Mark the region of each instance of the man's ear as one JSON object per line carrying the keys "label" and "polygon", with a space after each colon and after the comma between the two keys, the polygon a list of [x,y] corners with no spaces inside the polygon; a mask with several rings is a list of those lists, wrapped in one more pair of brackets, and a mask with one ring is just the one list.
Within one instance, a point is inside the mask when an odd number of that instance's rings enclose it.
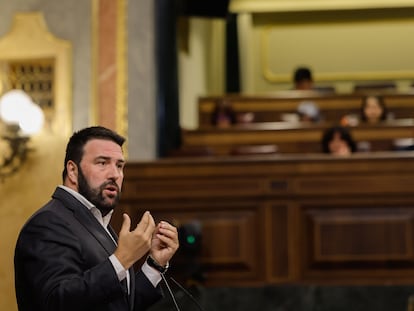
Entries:
{"label": "man's ear", "polygon": [[76,163],[71,160],[70,159],[67,163],[66,167],[67,169],[67,176],[69,180],[72,185],[77,185],[78,181],[78,167]]}

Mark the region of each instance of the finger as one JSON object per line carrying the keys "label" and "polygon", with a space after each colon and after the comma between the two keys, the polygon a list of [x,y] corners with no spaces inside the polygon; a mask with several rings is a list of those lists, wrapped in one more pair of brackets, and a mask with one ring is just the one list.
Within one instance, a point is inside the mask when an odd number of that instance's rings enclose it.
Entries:
{"label": "finger", "polygon": [[143,215],[140,221],[137,225],[136,230],[138,230],[142,232],[146,232],[151,225],[151,220],[153,223],[153,219],[149,212],[150,211],[146,211]]}
{"label": "finger", "polygon": [[163,248],[170,248],[174,249],[178,248],[178,241],[174,239],[164,235],[158,234],[157,235],[158,239],[161,241],[161,245],[163,245]]}
{"label": "finger", "polygon": [[172,238],[175,236],[178,236],[178,233],[176,227],[166,222],[162,221],[159,225],[159,232]]}
{"label": "finger", "polygon": [[131,223],[130,216],[129,218],[128,214],[124,213],[123,216],[123,222],[121,228],[120,233],[126,233],[130,232],[130,227]]}
{"label": "finger", "polygon": [[149,218],[150,216],[148,227],[147,225],[146,232],[152,235],[154,231],[156,226],[155,221],[151,214],[149,212]]}
{"label": "finger", "polygon": [[173,241],[178,241],[178,233],[176,227],[173,226],[164,222],[160,224],[158,232],[157,231],[157,236],[163,236],[168,238],[172,240]]}

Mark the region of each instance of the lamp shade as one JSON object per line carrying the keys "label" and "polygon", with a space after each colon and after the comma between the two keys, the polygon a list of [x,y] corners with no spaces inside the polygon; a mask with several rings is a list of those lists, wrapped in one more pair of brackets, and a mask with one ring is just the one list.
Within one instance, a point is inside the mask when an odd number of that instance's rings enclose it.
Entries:
{"label": "lamp shade", "polygon": [[36,133],[42,128],[44,121],[44,115],[42,109],[32,101],[32,99],[23,90],[12,90],[5,93],[0,99],[0,118],[7,124],[19,126],[22,134],[29,135]]}
{"label": "lamp shade", "polygon": [[43,125],[44,121],[44,115],[42,109],[37,105],[33,103],[27,107],[27,111],[21,115],[21,117],[19,121],[19,125],[22,132],[22,134],[31,135],[32,135],[40,131]]}

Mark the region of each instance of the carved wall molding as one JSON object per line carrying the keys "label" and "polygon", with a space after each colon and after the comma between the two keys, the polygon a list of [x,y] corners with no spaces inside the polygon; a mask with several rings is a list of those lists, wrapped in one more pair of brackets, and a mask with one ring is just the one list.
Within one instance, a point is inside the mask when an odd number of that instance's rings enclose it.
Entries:
{"label": "carved wall molding", "polygon": [[49,122],[47,129],[57,134],[69,135],[71,133],[72,121],[71,99],[72,95],[71,87],[72,83],[72,48],[70,42],[57,37],[49,31],[43,16],[42,12],[32,12],[28,13],[16,13],[10,31],[0,39],[0,56],[2,89],[1,93],[10,88],[22,88],[31,95],[44,110]]}

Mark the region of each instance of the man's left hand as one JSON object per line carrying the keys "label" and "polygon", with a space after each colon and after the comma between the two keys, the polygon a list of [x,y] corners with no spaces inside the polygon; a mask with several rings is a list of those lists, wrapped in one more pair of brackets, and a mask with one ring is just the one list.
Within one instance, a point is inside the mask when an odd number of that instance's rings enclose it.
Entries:
{"label": "man's left hand", "polygon": [[161,221],[156,227],[153,235],[151,247],[150,254],[161,266],[166,266],[177,250],[179,246],[179,244],[177,228],[165,221]]}

